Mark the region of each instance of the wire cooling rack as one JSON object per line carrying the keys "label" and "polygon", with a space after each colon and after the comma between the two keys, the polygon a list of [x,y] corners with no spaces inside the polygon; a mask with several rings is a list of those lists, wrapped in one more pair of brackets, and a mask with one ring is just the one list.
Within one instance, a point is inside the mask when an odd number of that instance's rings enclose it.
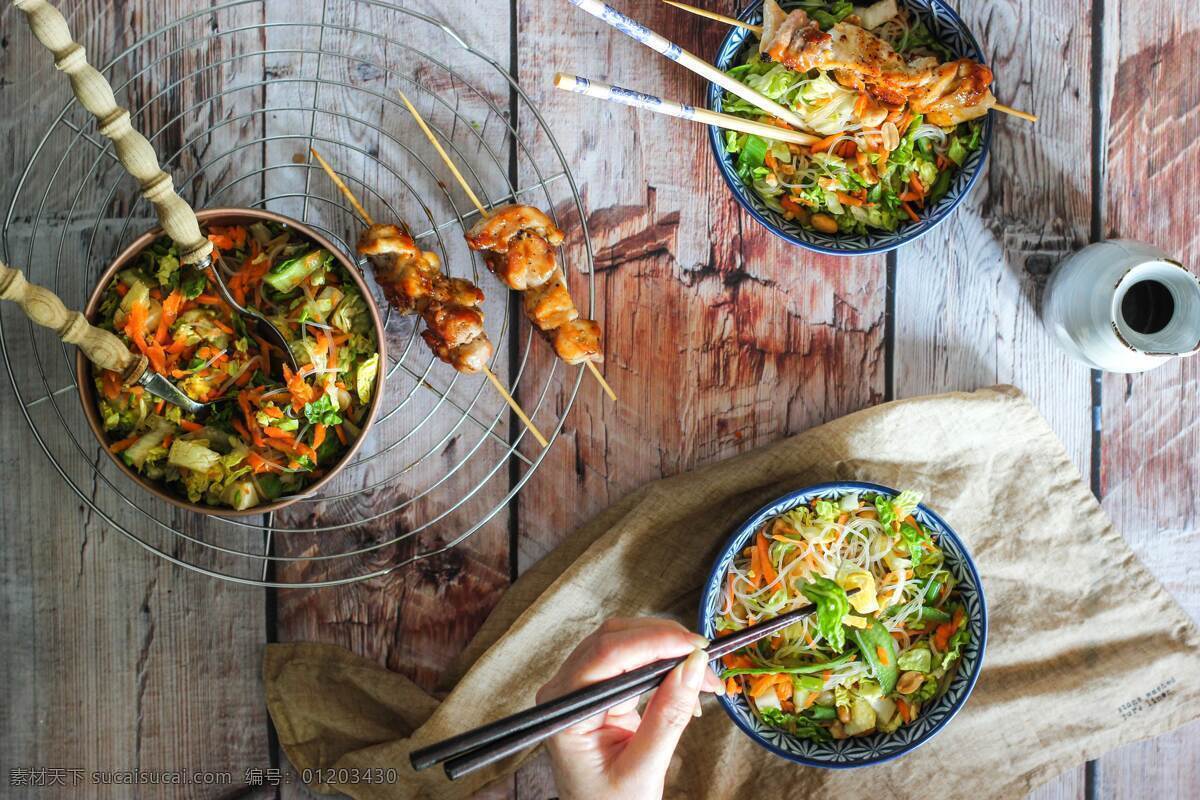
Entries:
{"label": "wire cooling rack", "polygon": [[[135,13],[111,9],[101,18],[68,20],[101,69],[193,207],[244,206],[269,208],[312,225],[349,253],[363,223],[307,155],[314,145],[361,198],[377,221],[404,220],[424,247],[439,252],[449,274],[469,275],[487,291],[487,328],[497,348],[497,371],[553,443],[578,391],[583,372],[563,367],[519,320],[519,304],[484,268],[460,237],[475,215],[398,100],[400,87],[416,102],[487,205],[518,199],[547,209],[569,236],[559,256],[574,291],[596,317],[592,256],[580,195],[559,147],[535,105],[507,71],[446,23],[419,11],[376,0],[340,0],[285,4],[245,0],[221,3],[171,20],[152,20],[154,8]],[[487,527],[506,537],[505,508],[545,458],[483,379],[459,374],[434,359],[419,339],[414,318],[386,313],[389,360],[386,387],[376,425],[354,462],[320,492],[270,515],[237,519],[182,512],[141,489],[110,464],[85,423],[73,377],[74,351],[12,309],[0,311],[0,350],[21,410],[43,452],[93,516],[173,564],[234,582],[280,587],[327,586],[374,578],[456,546]],[[47,97],[30,103],[57,109],[16,184],[3,227],[3,253],[34,282],[49,286],[72,308],[81,308],[103,269],[127,243],[156,223],[86,111],[71,98],[65,80],[45,70]],[[135,29],[143,19],[155,25],[147,34]],[[96,54],[117,51],[106,63]]]}

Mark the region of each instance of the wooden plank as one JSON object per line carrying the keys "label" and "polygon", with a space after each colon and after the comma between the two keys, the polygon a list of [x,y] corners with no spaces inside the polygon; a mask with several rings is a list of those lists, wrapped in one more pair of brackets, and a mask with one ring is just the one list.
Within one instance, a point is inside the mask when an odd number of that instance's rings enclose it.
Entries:
{"label": "wooden plank", "polygon": [[[1080,0],[1067,6],[1034,1],[967,5],[958,10],[979,40],[996,77],[995,93],[1006,103],[1041,115],[1036,126],[1001,115],[996,116],[989,166],[970,197],[936,232],[896,252],[894,380],[896,398],[953,390],[968,390],[996,383],[1013,383],[1028,394],[1059,435],[1082,475],[1089,475],[1091,460],[1090,388],[1088,370],[1066,358],[1044,331],[1037,313],[1049,267],[1088,240],[1091,178],[1087,156],[1092,144],[1088,125],[1089,113],[1089,4]],[[1031,793],[1036,798],[1083,798],[1084,767],[1068,771]],[[995,14],[1007,14],[1014,25],[992,25]],[[1060,167],[1062,153],[1076,154],[1068,171]]]}
{"label": "wooden plank", "polygon": [[[1160,246],[1195,272],[1200,259],[1196,222],[1200,201],[1186,186],[1200,174],[1195,162],[1200,155],[1200,80],[1192,66],[1200,37],[1200,24],[1185,6],[1160,0],[1150,3],[1106,2],[1103,70],[1103,108],[1108,140],[1104,235],[1132,238]],[[1193,356],[1136,376],[1105,375],[1102,390],[1102,442],[1101,485],[1105,507],[1136,553],[1194,619],[1200,619],[1200,591],[1195,564],[1200,553],[1200,511],[1195,490],[1200,481],[1200,424],[1197,420],[1197,398],[1200,394],[1200,362]],[[1200,783],[1200,725],[1192,724],[1172,733],[1125,747],[1099,759],[1098,787],[1101,797],[1194,796]]]}
{"label": "wooden plank", "polygon": [[[279,640],[332,641],[376,660],[432,689],[491,609],[509,581],[507,409],[482,376],[460,376],[433,358],[417,335],[417,320],[392,315],[387,327],[390,367],[382,420],[363,449],[362,463],[349,469],[325,495],[370,490],[351,499],[301,503],[275,515],[277,554],[292,557],[334,554],[404,536],[413,537],[352,558],[279,564],[272,577],[283,582],[330,580],[384,569],[450,542],[491,515],[469,539],[448,552],[363,583],[315,591],[279,591],[276,629]],[[310,131],[322,155],[344,176],[377,222],[405,221],[416,235],[448,221],[454,224],[419,241],[440,254],[448,274],[468,276],[485,285],[487,328],[494,341],[501,343],[508,298],[486,286],[482,264],[467,251],[457,219],[471,208],[401,103],[395,89],[403,88],[462,163],[476,169],[481,194],[503,195],[509,144],[505,134],[509,89],[502,77],[482,61],[460,50],[432,26],[381,6],[334,0],[324,4],[286,4],[268,7],[269,20],[293,25],[268,29],[269,119],[265,185],[271,208],[314,222],[351,248],[361,228],[322,171],[309,172],[304,165]],[[508,18],[450,14],[433,2],[406,5],[452,21],[466,39],[485,52],[500,56],[508,51]],[[499,347],[496,372],[506,375],[508,348]],[[304,787],[294,783],[282,792],[284,798],[308,796]],[[319,45],[321,58],[287,51]],[[315,534],[300,531],[313,525],[341,527]],[[376,514],[379,518],[362,526],[348,524]],[[449,400],[419,383],[422,376]],[[437,57],[441,67],[413,47]]]}
{"label": "wooden plank", "polygon": [[[4,651],[0,759],[7,767],[70,767],[88,770],[227,769],[238,784],[245,769],[268,765],[267,718],[262,705],[244,702],[257,690],[256,662],[264,633],[264,617],[243,612],[264,602],[264,595],[179,569],[135,546],[68,490],[18,414],[9,413],[0,424],[0,459],[11,476],[9,513],[0,528]],[[132,181],[122,181],[114,198],[108,192],[117,178],[116,166],[101,155],[99,174],[85,179],[100,149],[84,142],[55,178],[53,160],[40,161],[21,194],[21,211],[4,244],[33,278],[52,285],[69,304],[79,308],[108,257],[151,222],[122,216],[134,209]],[[179,558],[204,559],[213,570],[237,571],[237,560],[164,534],[151,520],[156,516],[200,539],[210,531],[197,517],[174,512],[135,489],[106,460],[87,431],[74,394],[31,407],[35,423],[71,479],[100,510],[129,531]],[[0,110],[12,160],[23,168],[45,128],[66,100],[65,84],[9,6],[0,49]],[[136,30],[104,3],[61,3],[77,37],[99,63],[146,31],[191,10],[190,3],[159,3],[138,16]],[[25,401],[44,391],[34,360],[35,353],[46,363],[48,388],[71,385],[70,365],[51,334],[39,332],[31,339],[14,308],[3,310],[5,342]],[[214,52],[199,43],[208,23],[199,21],[180,38],[158,40],[148,52],[155,57],[190,41],[197,43],[165,62],[179,74]],[[184,143],[195,126],[174,119],[178,111],[159,99],[139,122],[163,128],[166,139]],[[183,169],[209,146],[223,146],[251,134],[242,128],[195,139],[181,161]],[[120,97],[136,110],[158,92],[166,67],[152,80],[138,81]],[[181,96],[201,98],[215,86],[238,80],[241,66],[230,64],[213,73],[211,84],[189,85]],[[256,536],[228,529],[220,539],[228,547],[248,547]],[[76,135],[64,126],[56,131],[46,147],[61,151]],[[245,22],[254,9],[245,6],[221,22],[234,26]],[[206,797],[209,787],[189,786],[174,796]],[[26,248],[43,198],[32,251]],[[72,121],[85,130],[94,123],[79,114]],[[130,73],[130,64],[121,64],[116,80]],[[230,40],[228,54],[246,43]],[[96,787],[91,796],[113,796]]]}
{"label": "wooden plank", "polygon": [[[596,256],[596,298],[606,343],[605,374],[620,398],[612,404],[586,374],[559,441],[519,497],[519,565],[523,568],[542,557],[576,526],[644,482],[733,455],[882,400],[884,393],[883,326],[886,269],[883,257],[836,259],[811,255],[775,238],[738,209],[715,167],[703,127],[559,92],[550,87],[553,72],[563,69],[693,104],[703,103],[704,82],[587,15],[562,3],[518,4],[518,77],[549,123],[581,190]],[[713,54],[726,30],[660,4],[614,2],[615,6],[694,52]],[[556,185],[526,201],[555,207],[568,234],[566,260],[573,292],[584,308],[587,284],[577,213],[570,206],[567,186]],[[535,183],[534,164],[550,175],[558,168],[531,114],[522,106],[517,118],[523,137],[538,143],[537,158],[519,160],[521,185]],[[535,799],[554,795],[546,760],[538,759],[518,773],[518,796]],[[536,340],[531,353],[531,379],[522,381],[522,398],[546,381],[552,354]],[[551,405],[561,408],[574,385],[575,371],[560,368],[551,381]]]}

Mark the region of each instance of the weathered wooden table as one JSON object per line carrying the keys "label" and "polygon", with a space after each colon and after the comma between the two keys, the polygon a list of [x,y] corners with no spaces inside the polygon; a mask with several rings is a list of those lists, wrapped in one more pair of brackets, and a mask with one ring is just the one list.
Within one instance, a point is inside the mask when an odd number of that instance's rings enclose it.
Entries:
{"label": "weathered wooden table", "polygon": [[[549,79],[560,68],[699,104],[702,82],[559,0],[411,2],[445,18],[514,73],[546,116],[580,184],[596,249],[597,291],[608,344],[606,374],[621,398],[615,406],[587,381],[548,460],[506,510],[453,552],[375,581],[322,591],[251,589],[201,577],[170,565],[117,537],[68,489],[36,446],[6,387],[0,421],[0,454],[5,475],[0,566],[0,786],[19,768],[230,770],[239,783],[247,769],[282,767],[262,701],[259,654],[266,641],[316,640],[339,643],[432,687],[514,577],[556,545],[576,525],[643,482],[726,457],[888,399],[1008,382],[1025,389],[1050,421],[1131,545],[1194,617],[1200,617],[1200,421],[1200,358],[1134,376],[1090,374],[1054,348],[1036,316],[1047,271],[1070,250],[1107,235],[1143,239],[1199,264],[1200,86],[1192,55],[1200,48],[1200,25],[1185,5],[1167,0],[1083,2],[961,0],[956,4],[986,49],[1003,101],[1042,116],[1037,126],[1001,116],[987,171],[964,207],[932,236],[887,256],[836,260],[781,244],[736,208],[711,162],[703,128],[554,92]],[[1186,797],[1200,792],[1200,726],[1114,751],[1035,790],[1039,797]],[[6,203],[39,135],[66,99],[65,90],[12,7],[0,11],[0,123]],[[97,63],[106,60],[152,27],[198,9],[188,0],[128,3],[64,0],[60,5]],[[724,30],[653,2],[616,4],[699,54],[713,52]],[[222,25],[322,12],[349,13],[350,0],[272,0],[239,4]],[[489,797],[545,798],[554,794],[547,767],[539,760]],[[191,785],[170,796],[214,798],[224,790]],[[94,792],[106,797],[149,797],[158,793]],[[294,782],[279,797],[307,796]],[[261,62],[264,80],[281,77]],[[734,2],[705,4],[731,13]],[[8,234],[20,236],[20,214]]]}

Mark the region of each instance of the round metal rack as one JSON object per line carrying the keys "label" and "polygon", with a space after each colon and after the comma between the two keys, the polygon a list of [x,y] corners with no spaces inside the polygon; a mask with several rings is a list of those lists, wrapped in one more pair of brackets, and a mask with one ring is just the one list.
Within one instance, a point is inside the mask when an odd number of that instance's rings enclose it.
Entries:
{"label": "round metal rack", "polygon": [[[124,19],[71,19],[71,25],[193,207],[260,206],[298,219],[321,231],[349,253],[363,223],[307,154],[315,146],[380,221],[403,220],[424,247],[438,251],[449,274],[469,275],[487,291],[487,328],[496,346],[495,370],[553,443],[578,392],[583,371],[564,367],[527,325],[519,325],[519,304],[466,247],[460,234],[476,214],[399,101],[398,87],[414,100],[487,205],[518,200],[545,208],[569,235],[558,255],[578,300],[596,317],[592,254],[580,195],[560,149],[536,106],[508,71],[444,22],[414,10],[378,0],[340,0],[290,5],[286,19],[265,0],[232,0],[166,22],[118,47],[88,38],[122,34]],[[485,380],[458,374],[434,358],[419,339],[414,318],[386,313],[389,360],[386,388],[372,437],[333,483],[273,514],[246,518],[194,515],[157,500],[109,464],[86,424],[73,378],[74,351],[12,309],[0,310],[0,350],[21,410],[38,444],[91,515],[162,558],[206,575],[242,583],[281,587],[327,586],[374,578],[459,545],[489,525],[508,535],[503,512],[549,452],[536,445]],[[66,81],[46,69],[46,128],[14,190],[2,230],[4,259],[59,294],[70,307],[81,308],[103,269],[128,242],[157,223],[88,114],[70,97]],[[120,50],[104,63],[95,54]]]}

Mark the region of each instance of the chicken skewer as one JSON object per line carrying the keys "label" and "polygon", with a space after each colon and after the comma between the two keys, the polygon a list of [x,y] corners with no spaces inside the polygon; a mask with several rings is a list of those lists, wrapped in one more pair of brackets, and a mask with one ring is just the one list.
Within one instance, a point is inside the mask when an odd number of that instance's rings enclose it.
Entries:
{"label": "chicken skewer", "polygon": [[989,108],[1035,123],[1037,116],[997,102],[988,88],[992,76],[990,70],[966,58],[940,65],[935,59],[905,60],[877,36],[847,21],[838,23],[823,33],[801,8],[786,15],[775,2],[764,4],[764,26],[753,25],[737,19],[672,0],[664,0],[668,5],[729,25],[746,29],[761,37],[760,50],[771,59],[802,72],[814,67],[854,74],[857,82],[895,104],[907,100],[916,112],[926,114],[934,124],[952,124],[983,115]]}
{"label": "chicken skewer", "polygon": [[484,260],[491,271],[510,288],[523,294],[525,312],[533,324],[551,343],[557,355],[570,365],[585,364],[609,397],[615,401],[617,396],[594,364],[603,360],[600,344],[598,322],[580,317],[566,286],[564,275],[555,260],[552,248],[562,243],[563,234],[544,213],[534,207],[514,204],[490,211],[481,202],[417,110],[402,91],[397,90],[411,114],[480,213],[480,219],[466,234],[468,244],[472,249],[484,251]]}
{"label": "chicken skewer", "polygon": [[329,177],[368,225],[358,240],[357,251],[371,262],[375,277],[390,305],[405,314],[417,313],[427,325],[421,336],[436,356],[464,374],[483,373],[542,447],[548,447],[548,441],[487,365],[495,349],[483,328],[483,315],[479,307],[484,298],[483,292],[468,280],[443,275],[436,253],[420,250],[408,233],[399,226],[375,223],[352,192],[314,148],[309,150]]}

